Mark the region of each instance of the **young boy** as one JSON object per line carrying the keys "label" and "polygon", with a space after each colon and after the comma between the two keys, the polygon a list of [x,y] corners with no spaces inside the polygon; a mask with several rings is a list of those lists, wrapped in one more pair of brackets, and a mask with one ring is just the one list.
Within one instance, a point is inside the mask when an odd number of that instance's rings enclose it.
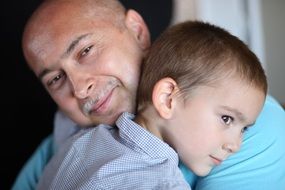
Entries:
{"label": "young boy", "polygon": [[169,28],[155,41],[143,66],[138,93],[138,107],[136,116],[129,113],[122,114],[116,123],[116,128],[103,124],[91,129],[84,129],[70,138],[59,150],[45,169],[37,189],[164,189],[191,189],[185,180],[178,166],[178,156],[196,175],[203,176],[208,174],[213,167],[217,166],[240,148],[243,133],[247,127],[253,125],[262,108],[267,91],[266,76],[257,58],[244,43],[221,28],[202,22],[188,21]]}

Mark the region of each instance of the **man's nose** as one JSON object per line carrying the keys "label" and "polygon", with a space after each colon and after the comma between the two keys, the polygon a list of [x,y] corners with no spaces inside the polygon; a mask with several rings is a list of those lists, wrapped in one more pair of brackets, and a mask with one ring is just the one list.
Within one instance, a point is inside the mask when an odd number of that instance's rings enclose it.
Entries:
{"label": "man's nose", "polygon": [[82,84],[78,84],[78,82],[76,82],[77,84],[75,85],[74,86],[74,94],[77,98],[82,99],[89,97],[91,93],[94,86],[94,83],[90,80],[85,82],[83,81],[80,83]]}
{"label": "man's nose", "polygon": [[90,96],[90,95],[94,89],[93,89],[95,86],[95,81],[93,77],[88,74],[88,72],[81,70],[78,68],[69,68],[67,72],[68,77],[71,83],[74,96],[80,99],[84,99]]}

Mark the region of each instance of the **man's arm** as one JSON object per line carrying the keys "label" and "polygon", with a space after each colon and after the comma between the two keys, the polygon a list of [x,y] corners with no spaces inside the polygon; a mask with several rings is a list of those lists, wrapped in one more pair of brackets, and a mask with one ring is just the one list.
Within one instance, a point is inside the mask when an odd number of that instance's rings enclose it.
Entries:
{"label": "man's arm", "polygon": [[[240,151],[230,157],[219,166],[213,169],[211,173],[208,176],[197,179],[196,190],[237,190],[242,188],[244,190],[266,190],[270,189],[279,190],[284,190],[285,186],[285,137],[285,114],[284,110],[272,97],[268,96],[267,98],[262,112],[258,118],[255,125],[249,129],[245,134],[242,146]],[[182,170],[186,176],[190,174]]]}
{"label": "man's arm", "polygon": [[21,170],[16,179],[12,187],[12,190],[34,190],[38,182],[39,178],[42,174],[42,172],[44,168],[50,159],[53,154],[53,137],[54,136],[50,135],[49,136],[45,138]]}

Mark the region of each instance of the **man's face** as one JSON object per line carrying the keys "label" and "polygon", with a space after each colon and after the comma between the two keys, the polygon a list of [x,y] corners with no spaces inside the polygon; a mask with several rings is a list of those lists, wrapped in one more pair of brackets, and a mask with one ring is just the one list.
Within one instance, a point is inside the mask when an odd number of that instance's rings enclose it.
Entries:
{"label": "man's face", "polygon": [[63,112],[78,124],[83,126],[101,123],[112,124],[123,111],[135,112],[135,101],[141,63],[143,58],[143,51],[139,46],[133,35],[127,28],[123,29],[119,29],[109,22],[98,20],[94,22],[91,20],[83,21],[84,18],[72,19],[66,19],[67,16],[58,16],[54,21],[38,27],[34,27],[29,39],[24,48],[25,55],[31,68],[40,79],[47,90]]}

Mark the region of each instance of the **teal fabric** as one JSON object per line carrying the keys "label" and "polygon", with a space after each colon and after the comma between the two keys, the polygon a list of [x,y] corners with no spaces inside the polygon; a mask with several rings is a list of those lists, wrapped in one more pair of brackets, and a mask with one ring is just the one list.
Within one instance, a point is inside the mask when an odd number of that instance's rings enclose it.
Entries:
{"label": "teal fabric", "polygon": [[53,154],[53,137],[54,136],[50,135],[46,137],[35,151],[28,161],[26,163],[18,175],[11,189],[14,190],[34,190],[36,185],[38,182],[39,178],[41,175],[45,166],[50,159]]}
{"label": "teal fabric", "polygon": [[[277,190],[284,190],[285,184],[285,114],[284,110],[273,97],[268,96],[265,103],[263,110],[254,126],[250,128],[245,134],[241,150],[236,154],[232,156],[221,164],[221,165],[213,169],[209,176],[198,178],[181,163],[180,162],[180,167],[186,179],[192,186],[196,186],[195,190],[237,190],[241,189],[246,190],[266,190],[270,189]],[[41,144],[21,171],[13,186],[12,190],[33,190],[41,174],[44,167],[53,153],[52,144],[52,136],[48,136]]]}

